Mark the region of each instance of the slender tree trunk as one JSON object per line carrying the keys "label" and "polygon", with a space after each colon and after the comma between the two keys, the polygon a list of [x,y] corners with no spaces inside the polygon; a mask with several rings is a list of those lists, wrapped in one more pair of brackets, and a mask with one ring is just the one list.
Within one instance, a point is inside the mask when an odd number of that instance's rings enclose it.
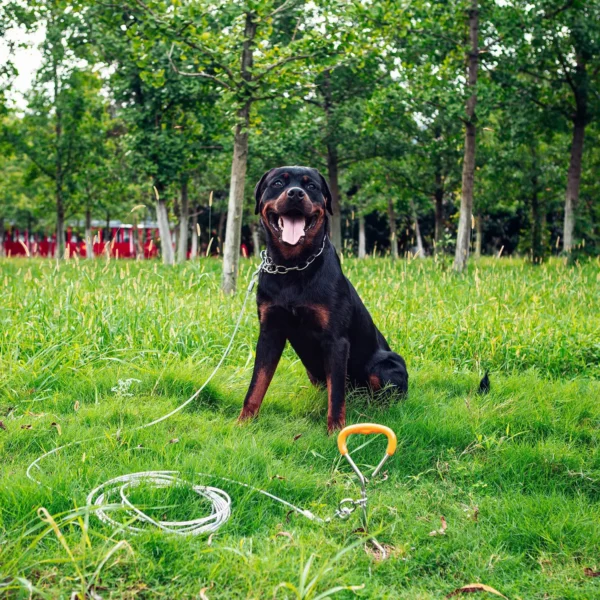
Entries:
{"label": "slender tree trunk", "polygon": [[93,240],[91,225],[91,209],[88,205],[85,212],[85,234],[86,256],[87,259],[94,259]]}
{"label": "slender tree trunk", "polygon": [[584,116],[578,116],[574,121],[569,167],[565,201],[563,237],[563,252],[568,253],[571,251],[574,244],[573,240],[575,223],[575,212],[579,197],[585,129],[586,121]]}
{"label": "slender tree trunk", "polygon": [[339,182],[339,173],[337,149],[333,143],[327,143],[327,165],[330,191],[332,196],[332,211],[333,213],[331,221],[331,240],[334,246],[340,253],[343,249],[341,212]]}
{"label": "slender tree trunk", "polygon": [[[61,260],[65,255],[64,205],[63,184],[64,172],[62,138],[63,131],[62,124],[62,110],[59,102],[60,88],[56,55],[52,53],[52,71],[54,110],[55,117],[54,126],[55,160],[55,189],[56,211],[56,257]],[[52,13],[51,17],[53,20],[54,16]]]}
{"label": "slender tree trunk", "polygon": [[219,220],[217,228],[217,239],[213,241],[213,251],[218,245],[222,254],[222,246],[224,238],[224,230],[227,213],[224,209],[219,215]]}
{"label": "slender tree trunk", "polygon": [[324,107],[327,124],[327,139],[326,143],[327,153],[327,165],[329,184],[332,197],[332,210],[333,214],[331,220],[330,235],[332,243],[338,252],[342,252],[342,228],[340,198],[339,185],[339,158],[336,144],[333,139],[332,124],[332,115],[333,107],[331,87],[331,75],[329,70],[326,70],[323,75],[323,84],[321,89],[324,100]]}
{"label": "slender tree trunk", "polygon": [[532,188],[531,205],[531,259],[534,264],[539,264],[543,261],[544,255],[544,242],[545,216],[543,207],[543,203],[540,198],[537,151],[535,145],[531,145],[532,165],[531,184]]}
{"label": "slender tree trunk", "polygon": [[396,216],[393,201],[391,197],[392,196],[388,196],[388,214],[390,233],[390,242],[391,256],[396,259],[398,256],[398,242],[397,235]]}
{"label": "slender tree trunk", "polygon": [[248,103],[238,114],[238,118],[242,121],[237,124],[234,139],[234,151],[232,165],[224,249],[223,254],[222,288],[225,293],[234,293],[236,288],[240,251],[244,193],[248,153],[248,133],[250,104]]}
{"label": "slender tree trunk", "polygon": [[136,260],[144,260],[144,249],[142,240],[140,234],[140,230],[138,226],[138,218],[136,213],[134,211],[132,221],[132,237],[133,253]]}
{"label": "slender tree trunk", "polygon": [[[250,112],[253,98],[247,98],[242,106],[238,111],[234,139],[234,148],[232,164],[225,243],[223,257],[222,288],[225,293],[233,293],[236,289],[240,252],[244,193],[248,155],[248,133]],[[253,49],[257,26],[254,15],[248,12],[245,16],[245,27],[241,61],[241,77],[246,82],[250,82],[253,59]]]}
{"label": "slender tree trunk", "polygon": [[475,217],[476,228],[475,251],[475,256],[478,260],[481,256],[482,246],[482,238],[483,234],[482,227],[482,220],[481,216]]}
{"label": "slender tree trunk", "polygon": [[435,190],[434,194],[435,208],[435,228],[434,232],[435,250],[436,254],[438,252],[438,248],[441,244],[444,224],[443,205],[443,200],[444,192],[442,175],[441,170],[436,170],[435,177]]}
{"label": "slender tree trunk", "polygon": [[471,46],[468,58],[468,85],[471,93],[466,103],[466,123],[461,196],[461,204],[456,246],[454,269],[458,272],[462,272],[466,266],[468,258],[471,233],[471,226],[474,186],[476,139],[476,117],[475,110],[477,99],[476,85],[479,61],[478,44],[478,0],[471,0],[471,7],[469,11],[469,34]]}
{"label": "slender tree trunk", "polygon": [[195,214],[192,221],[192,237],[191,244],[190,259],[193,260],[197,258],[198,256],[199,239],[198,232],[198,218],[199,208],[197,205],[195,209]]}
{"label": "slender tree trunk", "polygon": [[254,257],[259,258],[260,256],[260,237],[258,223],[252,222],[250,226],[252,237],[253,251]]}
{"label": "slender tree trunk", "polygon": [[169,265],[173,265],[175,262],[172,240],[169,223],[167,206],[163,199],[158,199],[156,202],[156,206],[157,220],[161,244],[161,252],[163,259],[163,264]]}
{"label": "slender tree trunk", "polygon": [[64,216],[64,206],[62,184],[57,181],[56,190],[56,258],[61,259],[65,258],[65,239]]}
{"label": "slender tree trunk", "polygon": [[188,180],[184,178],[181,184],[181,197],[180,210],[179,229],[178,250],[177,263],[184,263],[187,259],[188,238],[189,230],[189,211],[188,188]]}
{"label": "slender tree trunk", "polygon": [[365,222],[365,217],[361,215],[359,218],[359,223],[358,246],[358,258],[363,259],[366,257],[366,245]]}
{"label": "slender tree trunk", "polygon": [[417,211],[413,200],[411,197],[410,203],[414,226],[416,242],[417,246],[417,254],[419,258],[425,258],[426,254],[420,230]]}
{"label": "slender tree trunk", "polygon": [[5,255],[5,248],[4,244],[5,240],[5,234],[4,217],[0,217],[0,257],[4,257]]}

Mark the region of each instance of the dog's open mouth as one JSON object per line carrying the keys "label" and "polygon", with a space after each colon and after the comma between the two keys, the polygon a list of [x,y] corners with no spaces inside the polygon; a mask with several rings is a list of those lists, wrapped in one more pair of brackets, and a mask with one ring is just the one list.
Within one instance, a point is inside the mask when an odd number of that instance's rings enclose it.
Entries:
{"label": "dog's open mouth", "polygon": [[296,245],[304,240],[305,233],[315,225],[316,221],[316,217],[306,217],[299,213],[278,214],[273,212],[269,215],[271,224],[276,231],[280,234],[280,240],[289,245]]}

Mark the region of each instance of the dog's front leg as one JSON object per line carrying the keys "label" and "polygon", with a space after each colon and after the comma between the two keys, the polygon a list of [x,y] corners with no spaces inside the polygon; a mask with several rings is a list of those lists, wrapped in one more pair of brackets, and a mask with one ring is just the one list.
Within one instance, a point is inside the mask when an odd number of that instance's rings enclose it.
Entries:
{"label": "dog's front leg", "polygon": [[324,346],[325,367],[328,393],[328,432],[331,433],[345,426],[345,389],[348,357],[350,344],[348,340],[344,338],[328,341]]}
{"label": "dog's front leg", "polygon": [[253,374],[239,419],[241,421],[255,416],[258,412],[276,369],[286,343],[286,337],[281,330],[262,325],[257,344]]}

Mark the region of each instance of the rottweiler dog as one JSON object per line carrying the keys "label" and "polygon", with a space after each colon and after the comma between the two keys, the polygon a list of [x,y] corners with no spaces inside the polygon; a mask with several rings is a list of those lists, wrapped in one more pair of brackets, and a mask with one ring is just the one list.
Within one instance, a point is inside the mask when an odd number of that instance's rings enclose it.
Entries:
{"label": "rottweiler dog", "polygon": [[408,386],[408,375],[404,358],[391,350],[385,338],[377,328],[355,289],[343,273],[338,255],[329,239],[329,224],[328,213],[332,214],[332,197],[326,180],[316,169],[297,166],[274,168],[263,175],[255,188],[256,214],[260,214],[267,241],[267,266],[259,275],[257,300],[260,328],[253,374],[239,419],[244,420],[257,415],[287,341],[292,345],[306,369],[310,381],[315,385],[326,385],[328,393],[328,429],[330,433],[345,426],[345,389],[347,381],[358,387],[369,387],[375,391],[386,388],[405,394]]}

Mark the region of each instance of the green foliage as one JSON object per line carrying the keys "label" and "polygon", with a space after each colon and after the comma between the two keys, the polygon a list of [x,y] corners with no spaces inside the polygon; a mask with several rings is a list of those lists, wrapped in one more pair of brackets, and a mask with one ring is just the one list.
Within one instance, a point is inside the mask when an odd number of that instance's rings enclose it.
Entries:
{"label": "green foliage", "polygon": [[[343,222],[352,225],[352,216],[369,215],[379,224],[369,228],[370,246],[387,247],[386,213],[391,203],[399,226],[410,230],[400,242],[402,250],[409,250],[415,210],[427,249],[432,249],[434,235],[454,235],[460,194],[466,94],[465,65],[469,0],[348,2],[344,0],[210,2],[126,1],[119,10],[104,2],[53,0],[3,4],[0,34],[17,25],[30,32],[43,24],[47,33],[41,44],[43,63],[22,113],[2,102],[2,164],[9,162],[0,218],[17,223],[34,220],[40,227],[52,227],[51,204],[62,193],[67,218],[80,218],[89,207],[97,217],[126,215],[134,204],[153,202],[153,185],[168,202],[172,218],[180,214],[177,199],[182,180],[189,180],[199,195],[190,199],[204,210],[211,190],[221,205],[228,192],[235,125],[250,133],[245,198],[245,221],[254,220],[252,186],[265,170],[281,164],[312,164],[338,183]],[[479,75],[477,87],[477,144],[474,211],[483,224],[483,253],[514,252],[541,260],[556,251],[556,243],[563,235],[563,211],[573,123],[581,117],[586,126],[579,202],[575,209],[577,253],[597,255],[599,246],[597,186],[600,55],[597,2],[546,0],[537,3],[479,0]],[[9,59],[0,75],[0,88],[7,89],[16,73]],[[242,68],[241,55],[246,43],[252,59]],[[351,238],[353,226],[343,231]],[[60,115],[61,137],[56,135]]]}
{"label": "green foliage", "polygon": [[[386,467],[387,479],[369,488],[370,523],[379,540],[394,547],[389,561],[375,562],[357,536],[358,516],[321,527],[246,489],[210,479],[201,482],[224,487],[233,499],[233,517],[213,538],[173,538],[152,531],[125,539],[91,517],[66,518],[64,514],[84,505],[87,493],[97,484],[120,474],[152,469],[177,469],[193,480],[196,472],[211,473],[256,485],[324,517],[332,514],[340,499],[359,495],[357,483],[326,431],[326,391],[313,388],[292,351],[287,348],[257,421],[241,427],[235,422],[249,381],[257,323],[250,307],[231,353],[207,394],[165,423],[133,434],[128,429],[161,416],[188,398],[203,382],[221,356],[241,305],[240,295],[225,303],[219,288],[219,261],[204,260],[170,268],[150,262],[107,261],[62,263],[12,259],[0,262],[0,406],[4,428],[0,430],[0,557],[4,583],[24,591],[24,578],[50,598],[67,598],[90,584],[99,596],[145,595],[184,598],[198,596],[202,587],[210,598],[294,597],[318,575],[312,597],[338,586],[359,586],[357,598],[441,598],[462,585],[480,580],[512,598],[535,598],[540,590],[551,597],[594,598],[597,582],[583,574],[586,566],[598,571],[600,448],[598,433],[599,315],[596,292],[600,269],[596,260],[568,269],[558,259],[538,267],[513,259],[484,260],[460,281],[433,261],[344,260],[344,268],[391,345],[406,356],[411,376],[408,399],[388,404],[360,389],[349,394],[348,423],[371,420],[391,426],[399,437],[399,450]],[[199,514],[202,508],[189,494],[157,496],[140,489],[138,499],[177,519]],[[24,475],[28,463],[58,444],[97,436],[101,439],[50,456],[36,475],[45,485],[35,486]],[[354,455],[361,468],[377,464],[385,445],[377,439]],[[41,505],[54,517],[72,557],[47,521],[41,521],[35,512]],[[479,377],[489,367],[493,389],[486,397],[476,394]],[[441,514],[449,525],[444,535],[429,535],[440,528]],[[136,379],[125,396],[118,380]],[[241,278],[246,282],[255,265],[244,263]],[[353,450],[363,441],[351,440]]]}

